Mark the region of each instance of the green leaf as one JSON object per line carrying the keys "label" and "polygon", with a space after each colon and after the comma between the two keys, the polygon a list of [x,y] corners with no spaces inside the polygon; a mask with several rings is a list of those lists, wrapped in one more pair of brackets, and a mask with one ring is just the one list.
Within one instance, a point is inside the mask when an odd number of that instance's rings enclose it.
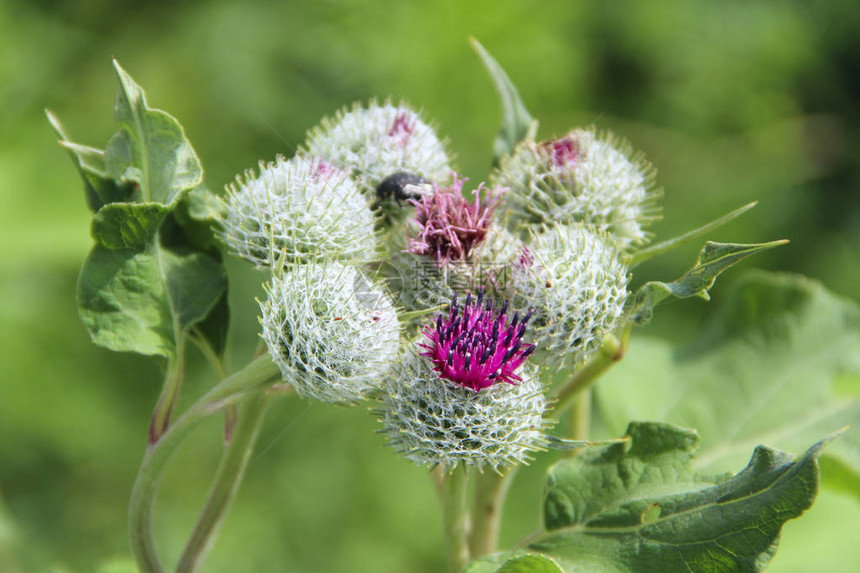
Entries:
{"label": "green leaf", "polygon": [[176,222],[182,229],[184,236],[184,241],[200,250],[209,251],[215,251],[220,243],[213,232],[213,228],[221,218],[225,205],[204,186],[200,185],[186,193],[178,203],[172,213]]}
{"label": "green leaf", "polygon": [[109,349],[172,357],[184,334],[194,325],[201,324],[195,333],[220,355],[224,350],[228,317],[226,302],[226,276],[213,238],[211,223],[216,217],[220,202],[202,185],[203,169],[180,124],[167,113],[147,107],[144,92],[114,60],[118,84],[115,117],[119,130],[110,140],[104,153],[69,142],[54,115],[47,116],[78,163],[87,187],[88,202],[95,212],[90,230],[96,243],[82,269],[78,285],[78,311],[94,342]]}
{"label": "green leaf", "polygon": [[[605,448],[588,450],[585,456],[578,458],[576,463],[562,462],[550,469],[545,488],[544,529],[552,530],[597,520],[601,523],[613,519],[613,508],[623,496],[647,499],[700,489],[713,484],[713,480],[697,478],[689,467],[689,463],[699,443],[699,438],[695,431],[682,429],[662,424],[632,423],[627,431],[630,441]],[[653,501],[642,504],[637,516],[641,515]],[[664,474],[672,477],[667,483],[663,483]],[[625,479],[619,478],[622,471],[629,473]],[[579,462],[589,460],[585,465]]]}
{"label": "green leaf", "polygon": [[745,213],[756,206],[757,202],[752,202],[706,224],[684,234],[640,250],[632,254],[630,267],[633,267],[645,261],[657,256],[670,252],[687,244],[692,241],[709,233],[717,229]]}
{"label": "green leaf", "polygon": [[497,164],[502,157],[511,154],[518,143],[530,135],[534,135],[537,130],[537,121],[530,115],[520,97],[518,91],[502,67],[474,37],[470,41],[492,80],[499,96],[502,110],[502,120],[500,130],[494,144],[494,163]]}
{"label": "green leaf", "polygon": [[192,335],[196,337],[209,346],[215,355],[223,360],[227,347],[227,339],[230,314],[228,304],[227,289],[225,288],[224,292],[210,311],[200,322],[196,324],[192,331]]}
{"label": "green leaf", "polygon": [[706,300],[710,298],[709,291],[719,274],[749,256],[788,243],[787,239],[759,244],[742,244],[720,243],[708,241],[701,250],[695,265],[676,281],[669,283],[654,281],[644,284],[633,296],[626,312],[635,323],[642,324],[648,322],[651,318],[655,307],[670,297],[685,298],[696,296]]}
{"label": "green leaf", "polygon": [[[758,443],[767,443],[785,450],[797,452],[818,437],[848,425],[854,426],[829,449],[824,461],[830,470],[834,466],[834,486],[849,490],[860,499],[860,488],[852,487],[860,477],[860,394],[834,391],[834,380],[850,378],[860,373],[860,307],[853,302],[830,293],[821,284],[803,277],[756,272],[747,274],[730,293],[713,320],[704,327],[699,336],[678,350],[661,340],[633,337],[625,359],[597,383],[595,398],[604,436],[618,436],[630,419],[657,419],[698,429],[703,442],[694,465],[700,470],[725,471],[737,467],[748,450]],[[831,477],[825,472],[825,486]]]}
{"label": "green leaf", "polygon": [[104,205],[108,203],[127,200],[131,195],[133,188],[130,184],[123,184],[106,175],[104,154],[102,150],[78,144],[70,141],[57,117],[50,111],[46,110],[47,117],[60,139],[60,143],[69,153],[73,161],[76,165],[84,183],[86,200],[91,211],[96,212]]}
{"label": "green leaf", "polygon": [[622,573],[680,573],[719,571],[761,571],[775,552],[782,525],[811,506],[817,492],[819,477],[817,459],[830,438],[818,442],[799,459],[764,446],[757,447],[746,469],[731,478],[701,478],[690,467],[699,440],[695,432],[663,424],[635,422],[628,427],[629,442],[604,448],[589,449],[579,456],[558,463],[550,469],[545,489],[545,531],[529,544],[526,550],[539,552],[554,559],[566,571],[602,571]]}
{"label": "green leaf", "polygon": [[546,556],[530,553],[525,553],[511,557],[509,553],[491,556],[472,562],[464,569],[462,573],[563,573],[561,567],[552,559]]}
{"label": "green leaf", "polygon": [[[221,264],[222,256],[217,246],[220,244],[214,236],[213,227],[218,215],[213,209],[219,209],[224,206],[202,184],[184,195],[160,229],[161,242],[174,248],[184,248],[206,253]],[[211,308],[208,314],[196,324],[191,333],[199,342],[208,346],[212,353],[223,361],[226,348],[230,313],[227,301],[227,292],[226,287],[220,297]]]}
{"label": "green leaf", "polygon": [[221,200],[204,185],[200,184],[189,191],[183,199],[183,203],[187,205],[187,212],[189,217],[195,221],[211,223],[222,219],[226,209],[226,204]]}
{"label": "green leaf", "polygon": [[150,243],[170,210],[159,203],[112,203],[101,208],[92,219],[91,235],[97,243],[109,249],[129,249],[142,250]]}
{"label": "green leaf", "polygon": [[220,263],[207,254],[189,250],[173,251],[152,243],[145,250],[123,249],[111,249],[98,245],[92,250],[81,271],[78,286],[78,303],[80,316],[95,343],[116,351],[131,351],[149,355],[172,356],[182,333],[207,316],[220,300],[226,290],[226,274]]}
{"label": "green leaf", "polygon": [[108,142],[105,152],[106,173],[119,182],[130,182],[136,186],[140,201],[171,204],[185,192],[201,184],[203,172],[199,161],[180,124],[167,113],[147,106],[143,91],[114,59],[114,66],[118,82],[115,112],[115,118],[120,129]]}

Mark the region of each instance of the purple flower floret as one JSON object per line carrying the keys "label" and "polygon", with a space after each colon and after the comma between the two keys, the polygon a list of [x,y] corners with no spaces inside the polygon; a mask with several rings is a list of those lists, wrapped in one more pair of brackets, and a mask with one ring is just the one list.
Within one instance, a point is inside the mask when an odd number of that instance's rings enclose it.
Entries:
{"label": "purple flower floret", "polygon": [[572,137],[563,137],[544,144],[551,156],[551,165],[558,169],[571,168],[575,166],[580,151],[578,143]]}
{"label": "purple flower floret", "polygon": [[449,262],[467,260],[476,246],[486,237],[499,201],[500,194],[499,190],[490,191],[482,204],[480,194],[484,188],[482,183],[473,193],[476,200],[472,203],[462,196],[461,191],[466,178],[460,179],[454,173],[452,186],[445,188],[436,187],[434,193],[410,202],[416,207],[414,222],[418,228],[416,235],[409,238],[408,252],[435,258],[440,267]]}
{"label": "purple flower floret", "polygon": [[401,112],[394,119],[391,127],[388,132],[387,136],[394,138],[400,138],[400,145],[404,144],[414,130],[414,119],[409,114]]}
{"label": "purple flower floret", "polygon": [[427,351],[420,354],[429,358],[434,364],[434,369],[441,377],[477,392],[500,382],[515,384],[522,379],[514,371],[534,352],[535,346],[522,341],[526,326],[532,315],[531,310],[520,320],[519,311],[515,312],[512,319],[508,323],[506,300],[500,310],[496,310],[489,299],[484,304],[482,288],[474,301],[470,293],[461,308],[458,304],[455,292],[447,318],[441,313],[437,315],[435,329],[429,328],[423,332],[429,340],[419,345]]}

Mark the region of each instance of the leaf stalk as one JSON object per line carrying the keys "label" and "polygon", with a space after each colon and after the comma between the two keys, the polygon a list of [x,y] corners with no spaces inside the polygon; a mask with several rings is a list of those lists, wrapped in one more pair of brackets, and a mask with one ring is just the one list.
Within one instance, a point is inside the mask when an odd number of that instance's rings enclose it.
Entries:
{"label": "leaf stalk", "polygon": [[254,444],[259,433],[268,400],[267,392],[257,392],[246,401],[238,415],[229,445],[225,451],[215,477],[208,497],[177,565],[176,573],[193,573],[198,571],[216,539],[218,530],[226,517],[227,511],[239,488],[252,453]]}
{"label": "leaf stalk", "polygon": [[158,558],[152,526],[153,509],[155,494],[163,472],[176,449],[199,423],[230,405],[235,404],[263,389],[273,381],[280,379],[280,372],[267,354],[249,363],[241,370],[226,378],[201,398],[178,418],[156,443],[149,444],[133,488],[129,508],[129,529],[131,549],[141,573],[164,573]]}

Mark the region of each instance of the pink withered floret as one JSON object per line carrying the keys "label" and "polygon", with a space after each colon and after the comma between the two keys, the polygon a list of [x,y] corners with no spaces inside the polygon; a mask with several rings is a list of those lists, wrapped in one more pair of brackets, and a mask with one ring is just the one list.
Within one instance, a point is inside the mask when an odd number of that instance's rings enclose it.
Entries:
{"label": "pink withered floret", "polygon": [[316,181],[320,179],[327,179],[334,175],[342,173],[340,169],[318,158],[311,159],[315,164],[315,168],[313,172],[313,176]]}
{"label": "pink withered floret", "polygon": [[440,267],[449,262],[469,259],[473,249],[486,237],[499,201],[500,192],[495,189],[489,193],[482,204],[480,194],[484,188],[482,183],[473,193],[475,201],[471,203],[461,195],[462,186],[466,179],[460,179],[454,174],[452,186],[445,188],[435,187],[435,192],[410,202],[417,208],[414,219],[418,229],[414,237],[410,237],[407,251],[416,254],[433,257]]}
{"label": "pink withered floret", "polygon": [[579,152],[579,144],[570,137],[563,137],[549,142],[548,146],[550,147],[552,166],[559,169],[567,168],[576,164]]}
{"label": "pink withered floret", "polygon": [[414,120],[409,114],[401,113],[395,117],[391,127],[388,132],[387,136],[394,138],[398,138],[401,144],[405,143],[411,135],[415,129]]}
{"label": "pink withered floret", "polygon": [[527,269],[533,266],[535,261],[534,256],[530,249],[526,246],[523,246],[520,254],[514,264],[518,267],[522,269]]}
{"label": "pink withered floret", "polygon": [[515,384],[522,380],[515,372],[534,350],[534,345],[523,342],[526,326],[532,315],[531,310],[521,319],[517,310],[509,323],[507,313],[507,300],[498,311],[488,299],[482,307],[483,293],[482,289],[474,301],[469,293],[462,308],[458,305],[456,292],[446,319],[443,313],[437,315],[435,328],[429,328],[424,331],[427,340],[419,346],[427,350],[421,354],[433,362],[435,370],[441,377],[477,392],[501,382]]}

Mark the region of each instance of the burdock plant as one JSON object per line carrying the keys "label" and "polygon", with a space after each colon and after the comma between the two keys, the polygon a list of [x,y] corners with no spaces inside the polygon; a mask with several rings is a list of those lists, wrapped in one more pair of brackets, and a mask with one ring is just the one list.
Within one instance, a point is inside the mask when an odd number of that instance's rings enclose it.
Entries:
{"label": "burdock plant", "polygon": [[[760,445],[746,469],[732,477],[695,472],[690,462],[700,440],[695,432],[660,421],[630,423],[625,433],[616,427],[617,412],[639,411],[641,399],[620,397],[600,403],[604,440],[591,440],[591,391],[597,379],[625,356],[633,329],[649,321],[660,302],[674,298],[705,297],[719,273],[748,256],[784,243],[741,244],[706,242],[692,268],[675,281],[632,281],[638,264],[706,234],[749,209],[749,205],[682,236],[654,244],[648,226],[660,214],[654,168],[626,142],[592,128],[573,129],[558,137],[537,139],[537,127],[499,63],[474,42],[501,96],[504,117],[489,182],[464,191],[444,142],[423,116],[404,103],[360,103],[320,122],[293,158],[275,157],[216,193],[204,185],[202,165],[176,119],[147,105],[142,90],[117,63],[116,133],[102,150],[70,142],[54,115],[48,115],[83,177],[95,244],[81,271],[78,294],[80,314],[95,343],[111,349],[153,355],[166,362],[164,386],[148,427],[148,442],[129,508],[131,549],[141,573],[159,573],[165,568],[156,550],[153,514],[155,492],[169,457],[199,423],[220,412],[225,414],[225,450],[206,503],[175,568],[178,573],[198,571],[243,477],[268,402],[286,396],[372,411],[394,451],[430,472],[439,488],[450,572],[668,571],[759,571],[774,553],[782,525],[811,505],[817,489],[819,457],[827,437],[798,458]],[[228,317],[223,251],[263,270],[266,296],[259,303],[261,349],[245,366],[228,375],[224,366]],[[512,551],[497,552],[502,506],[518,468],[540,454],[562,457],[549,471],[544,492],[542,529]],[[217,385],[182,412],[176,411],[189,341],[199,346],[219,377]],[[826,418],[815,428],[832,428],[836,419]],[[290,511],[273,502],[271,511]]]}

